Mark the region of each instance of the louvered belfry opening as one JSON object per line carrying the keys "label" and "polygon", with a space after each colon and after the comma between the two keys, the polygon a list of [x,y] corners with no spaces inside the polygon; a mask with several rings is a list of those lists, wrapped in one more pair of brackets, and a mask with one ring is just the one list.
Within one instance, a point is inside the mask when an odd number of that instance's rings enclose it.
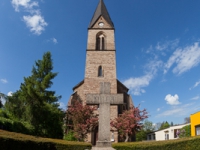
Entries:
{"label": "louvered belfry opening", "polygon": [[101,34],[97,36],[96,39],[96,50],[105,50],[105,36],[102,34]]}

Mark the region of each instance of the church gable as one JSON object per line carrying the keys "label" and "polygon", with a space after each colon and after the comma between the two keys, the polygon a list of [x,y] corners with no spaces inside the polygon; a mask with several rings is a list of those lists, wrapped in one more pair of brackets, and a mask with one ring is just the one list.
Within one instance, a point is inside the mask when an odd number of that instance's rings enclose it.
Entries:
{"label": "church gable", "polygon": [[102,29],[109,28],[113,28],[105,19],[103,16],[100,16],[98,20],[97,19],[96,23],[93,23],[95,24],[91,27],[93,28],[97,29],[96,28]]}

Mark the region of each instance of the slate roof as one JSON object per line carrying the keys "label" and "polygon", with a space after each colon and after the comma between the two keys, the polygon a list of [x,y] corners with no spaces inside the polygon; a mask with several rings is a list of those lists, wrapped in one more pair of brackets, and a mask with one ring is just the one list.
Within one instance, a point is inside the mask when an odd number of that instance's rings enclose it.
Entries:
{"label": "slate roof", "polygon": [[105,17],[104,18],[108,23],[109,24],[114,28],[114,25],[110,17],[106,7],[103,0],[100,0],[95,12],[89,26],[89,28],[93,28],[92,27],[96,22],[99,18],[101,16]]}
{"label": "slate roof", "polygon": [[128,93],[129,90],[126,86],[117,79],[117,84],[120,84]]}
{"label": "slate roof", "polygon": [[78,84],[73,87],[73,91],[84,83],[84,80],[82,80],[82,81],[78,83]]}

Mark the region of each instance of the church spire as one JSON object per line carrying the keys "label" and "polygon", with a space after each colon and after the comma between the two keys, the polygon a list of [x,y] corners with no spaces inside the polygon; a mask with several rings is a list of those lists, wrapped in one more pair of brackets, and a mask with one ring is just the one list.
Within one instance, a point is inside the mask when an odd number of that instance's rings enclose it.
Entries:
{"label": "church spire", "polygon": [[110,17],[106,7],[103,0],[100,0],[95,12],[89,26],[89,28],[93,28],[92,27],[96,22],[98,20],[100,16],[104,17],[104,18],[110,26],[114,28],[114,25]]}

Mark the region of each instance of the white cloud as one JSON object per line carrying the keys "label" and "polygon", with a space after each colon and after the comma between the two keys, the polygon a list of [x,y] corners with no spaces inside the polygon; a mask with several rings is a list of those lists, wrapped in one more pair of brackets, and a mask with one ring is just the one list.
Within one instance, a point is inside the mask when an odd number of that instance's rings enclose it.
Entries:
{"label": "white cloud", "polygon": [[170,68],[175,64],[176,65],[173,70],[173,73],[177,74],[181,74],[187,71],[196,66],[200,63],[200,49],[199,42],[197,42],[192,45],[186,47],[182,49],[181,48],[177,49],[169,59],[167,63],[165,64],[164,73],[167,73]]}
{"label": "white cloud", "polygon": [[167,94],[169,95],[166,95],[165,100],[168,102],[166,103],[172,105],[176,105],[180,104],[179,100],[179,97],[176,93],[173,97],[171,94]]}
{"label": "white cloud", "polygon": [[13,92],[11,91],[7,93],[7,96],[12,96],[13,94]]}
{"label": "white cloud", "polygon": [[53,38],[51,39],[54,44],[57,44],[58,43],[56,38]]}
{"label": "white cloud", "polygon": [[199,84],[200,86],[200,79],[199,81],[195,83],[194,88],[198,86]]}
{"label": "white cloud", "polygon": [[166,44],[162,45],[160,45],[159,41],[156,46],[156,49],[161,51],[166,49],[167,47],[167,45]]}
{"label": "white cloud", "polygon": [[29,30],[35,34],[39,35],[44,31],[46,26],[48,25],[47,22],[45,22],[44,18],[43,18],[39,9],[35,9],[35,7],[39,7],[39,6],[38,2],[30,0],[12,0],[12,2],[11,2],[15,10],[15,11],[19,12],[20,8],[26,12],[28,12],[32,15],[29,15],[23,16],[23,20],[26,24],[27,27],[31,29]]}
{"label": "white cloud", "polygon": [[191,109],[194,104],[195,103],[190,103],[188,104],[182,105],[170,108],[169,110],[164,111],[164,112],[157,115],[156,117],[164,117],[169,116],[178,117],[187,115],[193,112],[193,109]]}
{"label": "white cloud", "polygon": [[132,92],[134,95],[141,95],[141,93],[145,93],[145,90],[141,88],[144,87],[148,86],[150,81],[152,80],[152,76],[150,75],[145,75],[145,76],[134,78],[132,77],[128,79],[123,82]]}
{"label": "white cloud", "polygon": [[158,42],[155,48],[157,50],[161,51],[171,48],[169,49],[173,49],[177,47],[179,43],[179,39],[174,39],[176,40],[166,41],[162,43]]}
{"label": "white cloud", "polygon": [[196,82],[193,87],[190,88],[191,91],[194,87],[195,88],[200,85],[200,80]]}
{"label": "white cloud", "polygon": [[157,107],[157,111],[160,111],[162,109],[158,108]]}
{"label": "white cloud", "polygon": [[191,100],[198,100],[200,97],[198,96],[194,96],[196,97],[191,98]]}
{"label": "white cloud", "polygon": [[153,51],[153,46],[151,44],[150,46],[146,51],[146,53],[151,53],[149,52]]}
{"label": "white cloud", "polygon": [[172,50],[178,47],[179,41],[181,40],[177,39],[174,39],[176,40],[167,40],[163,42],[157,42],[156,46],[150,45],[150,46],[146,51],[146,53],[150,53],[155,55],[155,53],[159,52],[157,51],[161,52],[162,55],[166,56],[165,52],[163,51],[167,51]]}
{"label": "white cloud", "polygon": [[40,35],[43,30],[45,30],[45,26],[49,25],[45,22],[45,21],[43,17],[40,15],[35,15],[31,16],[23,16],[23,19],[27,26],[28,27],[31,29],[29,30],[35,34]]}
{"label": "white cloud", "polygon": [[169,116],[177,114],[182,114],[180,113],[184,110],[181,108],[178,108],[174,109],[168,110],[158,115],[158,117],[161,116]]}
{"label": "white cloud", "polygon": [[141,94],[146,92],[143,88],[143,87],[147,87],[150,83],[150,81],[153,79],[157,72],[158,68],[162,65],[162,61],[159,61],[155,60],[157,61],[152,61],[148,63],[145,67],[146,71],[145,70],[145,75],[140,77],[131,77],[128,79],[123,81],[123,85],[124,83],[130,90],[132,94],[137,95],[141,95]]}
{"label": "white cloud", "polygon": [[1,82],[5,84],[9,82],[5,79],[0,79]]}
{"label": "white cloud", "polygon": [[34,6],[38,6],[38,2],[33,1],[35,2],[31,2],[31,0],[12,0],[12,2],[11,2],[13,6],[15,9],[15,11],[19,12],[19,7],[22,7],[29,11],[35,10],[33,8]]}
{"label": "white cloud", "polygon": [[66,110],[66,104],[65,104],[62,102],[58,102],[59,106],[59,108],[64,109],[62,110]]}
{"label": "white cloud", "polygon": [[53,37],[54,38],[47,39],[46,42],[50,42],[56,44],[58,43],[57,39]]}
{"label": "white cloud", "polygon": [[0,97],[1,102],[4,106],[6,101],[3,97]]}
{"label": "white cloud", "polygon": [[194,87],[195,88],[200,85],[200,80],[196,82],[193,87],[189,88],[191,91]]}

